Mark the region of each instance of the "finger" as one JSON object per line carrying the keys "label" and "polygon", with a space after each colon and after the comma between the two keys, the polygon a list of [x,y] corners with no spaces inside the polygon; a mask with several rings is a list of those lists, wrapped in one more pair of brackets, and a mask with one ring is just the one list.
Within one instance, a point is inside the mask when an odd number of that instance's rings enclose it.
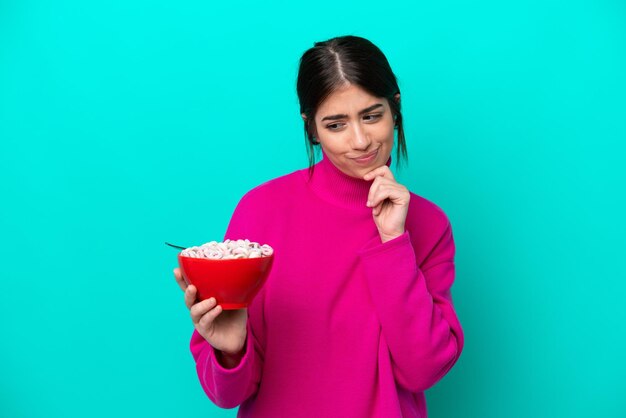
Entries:
{"label": "finger", "polygon": [[217,304],[215,298],[210,298],[192,306],[190,310],[190,314],[192,318],[192,323],[197,324],[203,316]]}
{"label": "finger", "polygon": [[374,216],[378,216],[382,210],[382,209],[384,205],[384,201],[382,202],[380,202],[377,206],[373,208],[373,214]]}
{"label": "finger", "polygon": [[376,217],[377,216],[387,207],[393,204],[389,199],[386,199],[382,201],[374,208],[373,213]]}
{"label": "finger", "polygon": [[381,177],[377,177],[374,181],[370,189],[368,196],[369,207],[375,207],[382,201],[389,197],[393,191],[395,184],[390,182],[390,181]]}
{"label": "finger", "polygon": [[185,303],[187,307],[187,308],[191,310],[192,306],[196,303],[197,291],[194,285],[189,285],[185,292]]}
{"label": "finger", "polygon": [[378,176],[378,177],[375,178],[370,187],[368,194],[367,202],[366,206],[370,207],[374,207],[375,205],[373,199],[377,194],[381,184],[385,182],[384,178]]}
{"label": "finger", "polygon": [[363,178],[365,180],[369,180],[373,179],[378,176],[379,176],[393,180],[395,180],[395,178],[388,165],[383,165],[365,174]]}
{"label": "finger", "polygon": [[181,273],[180,268],[179,269],[178,267],[173,270],[177,283],[181,289],[181,290],[185,291],[186,287],[187,289],[187,284]]}
{"label": "finger", "polygon": [[403,205],[408,204],[410,197],[410,193],[406,187],[397,183],[384,183],[377,188],[376,193],[371,200],[371,205],[375,207],[380,203],[388,200],[389,204],[398,205]]}
{"label": "finger", "polygon": [[198,321],[198,326],[204,329],[207,329],[213,322],[216,318],[218,316],[223,312],[223,309],[221,305],[217,305],[217,306],[213,308],[207,313],[201,317],[199,323]]}

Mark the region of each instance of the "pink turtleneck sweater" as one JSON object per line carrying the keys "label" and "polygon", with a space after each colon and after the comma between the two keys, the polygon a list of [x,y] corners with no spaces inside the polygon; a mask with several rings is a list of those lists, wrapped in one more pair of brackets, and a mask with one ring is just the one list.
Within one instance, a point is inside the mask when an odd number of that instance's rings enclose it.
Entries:
{"label": "pink turtleneck sweater", "polygon": [[454,260],[455,250],[451,225],[445,213],[433,203],[411,192],[405,234],[382,244],[370,209],[366,203],[371,182],[343,174],[324,154],[309,182],[308,167],[274,179],[254,188],[244,195],[235,209],[224,239],[246,239],[271,245],[275,251],[275,260],[269,278],[248,308],[247,336],[244,356],[234,368],[226,368],[218,362],[213,348],[194,329],[190,346],[201,385],[208,397],[220,408],[233,408],[240,405],[238,417],[428,417],[424,391],[439,381],[454,365],[462,352],[464,335],[453,306],[451,290],[455,276]]}

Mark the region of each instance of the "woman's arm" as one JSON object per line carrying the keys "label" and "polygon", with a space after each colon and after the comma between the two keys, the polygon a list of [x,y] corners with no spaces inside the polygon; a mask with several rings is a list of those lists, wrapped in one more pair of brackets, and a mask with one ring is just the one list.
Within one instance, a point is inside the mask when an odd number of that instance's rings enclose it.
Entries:
{"label": "woman's arm", "polygon": [[431,249],[420,267],[416,264],[416,256],[409,231],[392,240],[382,243],[378,237],[370,241],[359,254],[371,294],[391,356],[395,379],[403,387],[413,392],[424,391],[431,387],[447,373],[460,357],[464,343],[464,334],[454,309],[450,289],[455,279],[454,257],[455,249],[451,226],[446,217],[444,227],[439,227],[439,232],[432,235]]}
{"label": "woman's arm", "polygon": [[250,322],[247,323],[248,335],[241,358],[229,357],[230,364],[222,364],[219,359],[220,355],[195,329],[191,339],[190,348],[196,364],[196,369],[202,388],[213,403],[222,408],[233,408],[239,405],[258,390],[261,374],[262,350],[252,331]]}
{"label": "woman's arm", "polygon": [[[264,291],[262,288],[249,305],[248,312],[246,340],[242,352],[235,354],[223,353],[213,347],[194,329],[189,348],[196,363],[197,374],[203,388],[208,397],[218,406],[222,408],[233,408],[241,404],[258,390],[263,366],[264,350],[261,342],[263,335],[263,297]],[[254,219],[256,219],[254,205],[249,193],[242,197],[234,211],[223,240],[249,239],[254,240],[255,234],[251,231],[255,226]]]}

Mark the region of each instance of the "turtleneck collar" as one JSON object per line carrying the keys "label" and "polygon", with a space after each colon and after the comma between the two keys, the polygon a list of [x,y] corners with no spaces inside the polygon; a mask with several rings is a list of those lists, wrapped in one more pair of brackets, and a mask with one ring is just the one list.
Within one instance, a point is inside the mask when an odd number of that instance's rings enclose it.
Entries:
{"label": "turtleneck collar", "polygon": [[[344,173],[332,163],[322,149],[323,158],[314,167],[313,175],[309,178],[309,168],[302,170],[308,185],[314,193],[324,200],[328,202],[345,208],[372,211],[366,205],[368,195],[373,180],[368,181],[363,179],[350,176]],[[391,163],[391,155],[386,164],[389,167]]]}

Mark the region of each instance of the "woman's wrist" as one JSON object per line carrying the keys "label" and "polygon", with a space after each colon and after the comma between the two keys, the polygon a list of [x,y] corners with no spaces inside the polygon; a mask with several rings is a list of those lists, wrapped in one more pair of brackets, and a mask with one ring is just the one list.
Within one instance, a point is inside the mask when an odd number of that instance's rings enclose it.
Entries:
{"label": "woman's wrist", "polygon": [[233,353],[221,350],[214,349],[216,358],[220,364],[226,368],[233,368],[237,366],[246,353],[247,343],[248,336],[246,334],[242,348],[236,352]]}
{"label": "woman's wrist", "polygon": [[390,241],[399,237],[404,234],[402,233],[397,233],[395,234],[389,234],[391,235],[384,234],[380,234],[381,242],[384,243],[388,241]]}
{"label": "woman's wrist", "polygon": [[233,368],[238,365],[245,354],[245,347],[236,353],[230,353],[223,351],[219,350],[215,350],[217,360],[223,367],[228,368]]}

